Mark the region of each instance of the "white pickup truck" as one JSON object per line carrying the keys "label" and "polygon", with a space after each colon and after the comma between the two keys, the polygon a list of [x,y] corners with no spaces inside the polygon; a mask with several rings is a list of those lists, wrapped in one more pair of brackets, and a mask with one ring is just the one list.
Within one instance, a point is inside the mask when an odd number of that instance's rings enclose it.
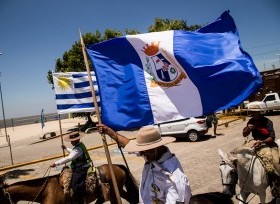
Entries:
{"label": "white pickup truck", "polygon": [[250,102],[245,106],[249,109],[260,109],[264,111],[280,110],[280,101],[279,94],[277,93],[267,93],[269,94],[265,94],[265,96],[262,101],[256,101]]}

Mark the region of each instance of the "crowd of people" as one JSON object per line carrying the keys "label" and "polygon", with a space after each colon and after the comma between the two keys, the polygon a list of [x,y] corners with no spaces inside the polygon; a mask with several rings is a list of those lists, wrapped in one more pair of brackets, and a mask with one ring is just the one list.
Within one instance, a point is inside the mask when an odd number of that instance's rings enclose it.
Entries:
{"label": "crowd of people", "polygon": [[[139,192],[139,203],[189,203],[191,196],[191,189],[188,177],[185,173],[179,160],[169,149],[166,145],[176,140],[172,137],[161,137],[158,129],[153,126],[147,126],[140,128],[136,135],[136,140],[131,140],[115,131],[106,125],[96,125],[100,134],[106,134],[116,141],[118,145],[128,152],[137,152],[137,155],[143,158],[145,162],[143,167]],[[275,181],[279,180],[280,171],[278,146],[275,142],[275,133],[272,121],[260,113],[260,110],[250,110],[251,117],[242,132],[244,137],[251,135],[253,139],[246,142],[245,147],[254,148],[259,158],[263,161],[265,169],[270,180],[271,188],[275,188]],[[69,152],[69,155],[51,164],[50,168],[71,162],[70,166],[73,172],[71,184],[74,192],[73,197],[74,203],[83,203],[85,194],[85,180],[88,168],[93,164],[85,146],[80,140],[84,135],[78,132],[75,132],[65,136],[64,140],[72,143],[73,149],[68,148],[62,144],[62,148]],[[215,113],[210,116],[214,127],[214,136],[218,135],[217,130],[218,119]]]}

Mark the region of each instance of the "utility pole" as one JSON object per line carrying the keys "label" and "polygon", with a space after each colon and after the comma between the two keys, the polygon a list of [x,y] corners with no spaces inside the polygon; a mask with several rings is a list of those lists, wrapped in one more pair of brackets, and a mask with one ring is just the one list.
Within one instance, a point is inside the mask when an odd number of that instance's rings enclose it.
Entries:
{"label": "utility pole", "polygon": [[[8,143],[10,150],[11,162],[13,166],[13,159],[10,140],[8,133],[7,135],[7,129],[5,117],[4,107],[3,100],[2,90],[1,83],[1,71],[0,73],[0,90],[1,100],[2,110],[3,116],[4,128],[5,132],[6,140]],[[3,54],[1,53],[0,53],[1,56]]]}
{"label": "utility pole", "polygon": [[[0,81],[0,88],[1,102],[2,107],[3,119],[4,124],[5,134],[7,142],[8,142],[7,131],[6,123],[5,116],[4,108],[3,99],[2,93],[1,80]],[[1,71],[0,73],[0,78],[1,76]]]}

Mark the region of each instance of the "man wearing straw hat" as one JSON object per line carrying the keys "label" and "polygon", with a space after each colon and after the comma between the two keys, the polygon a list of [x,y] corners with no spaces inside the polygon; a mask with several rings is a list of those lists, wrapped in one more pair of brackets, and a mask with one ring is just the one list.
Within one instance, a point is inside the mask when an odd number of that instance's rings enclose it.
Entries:
{"label": "man wearing straw hat", "polygon": [[261,109],[248,109],[252,117],[248,122],[246,127],[243,130],[243,136],[246,137],[252,133],[253,140],[250,141],[244,145],[246,147],[255,148],[257,156],[262,160],[264,167],[269,179],[270,185],[274,185],[270,182],[274,182],[275,180],[279,180],[280,171],[279,158],[278,146],[275,142],[275,132],[273,127],[273,123],[271,120],[264,116]]}
{"label": "man wearing straw hat", "polygon": [[86,185],[85,181],[87,176],[87,172],[92,163],[92,161],[87,150],[85,146],[80,140],[85,135],[78,132],[74,132],[64,136],[64,141],[71,142],[71,144],[75,147],[72,149],[68,148],[64,145],[62,145],[62,148],[69,152],[69,155],[57,161],[50,165],[50,167],[54,167],[65,164],[69,162],[71,162],[70,166],[72,170],[72,173],[71,186],[73,190],[73,203],[84,203],[83,199],[86,193]]}
{"label": "man wearing straw hat", "polygon": [[175,155],[171,153],[165,145],[176,140],[172,137],[162,137],[157,129],[152,126],[146,126],[141,128],[138,132],[135,140],[130,140],[124,136],[117,133],[110,128],[104,125],[98,125],[99,132],[102,134],[107,134],[128,152],[138,152],[145,160],[145,164],[142,173],[142,179],[139,190],[140,194],[139,202],[147,204],[156,203],[160,204],[163,203],[189,203],[191,195],[191,191],[188,179],[184,173],[181,164]]}

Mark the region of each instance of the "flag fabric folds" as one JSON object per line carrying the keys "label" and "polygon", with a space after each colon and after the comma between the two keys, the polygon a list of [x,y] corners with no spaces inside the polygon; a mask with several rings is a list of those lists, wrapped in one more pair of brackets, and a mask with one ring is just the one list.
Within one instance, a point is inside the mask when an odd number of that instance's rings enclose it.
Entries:
{"label": "flag fabric folds", "polygon": [[[64,73],[53,73],[53,80],[54,84],[55,96],[57,107],[58,114],[72,113],[83,112],[91,112],[95,111],[90,85],[88,78],[87,72],[68,72]],[[99,98],[98,87],[96,81],[95,73],[91,71],[91,79],[93,82],[94,88],[98,103],[99,103]]]}
{"label": "flag fabric folds", "polygon": [[87,51],[94,65],[100,93],[102,114],[101,118],[103,123],[117,130],[129,129],[188,117],[206,115],[221,110],[233,107],[241,103],[260,88],[262,84],[261,76],[249,55],[242,50],[238,33],[234,21],[227,10],[215,21],[195,32],[179,31],[167,31],[124,36],[100,43],[88,46]]}

